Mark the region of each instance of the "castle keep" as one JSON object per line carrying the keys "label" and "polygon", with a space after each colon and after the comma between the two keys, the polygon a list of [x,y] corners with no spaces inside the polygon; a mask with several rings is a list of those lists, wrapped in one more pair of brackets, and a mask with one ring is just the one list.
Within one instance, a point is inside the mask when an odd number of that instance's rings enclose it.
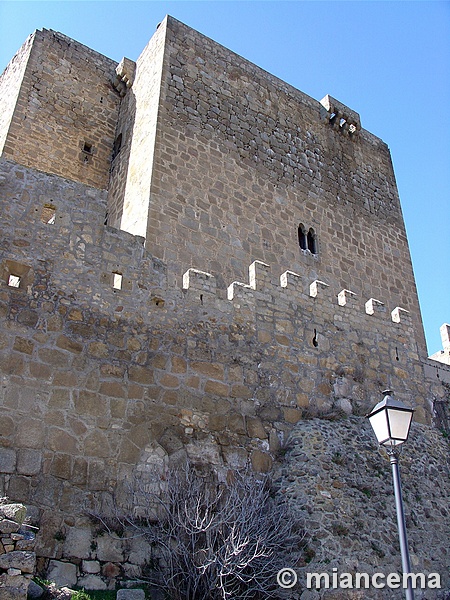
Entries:
{"label": "castle keep", "polygon": [[[313,461],[337,448],[345,454],[345,422],[365,436],[364,415],[379,401],[381,389],[394,389],[398,398],[414,407],[419,448],[434,448],[432,462],[419,461],[423,471],[409,484],[426,490],[415,511],[428,512],[428,528],[417,524],[417,540],[427,533],[430,548],[417,553],[417,569],[443,570],[448,563],[447,446],[433,426],[437,404],[441,421],[446,421],[446,386],[450,381],[448,325],[442,329],[444,352],[428,360],[410,255],[389,150],[385,143],[362,127],[359,114],[328,95],[318,102],[169,16],[165,18],[136,62],[125,58],[119,64],[59,33],[42,29],[29,37],[0,78],[0,196],[2,208],[0,251],[0,412],[0,494],[25,503],[39,521],[43,533],[37,542],[41,565],[72,564],[75,583],[100,586],[143,565],[136,551],[92,545],[82,507],[92,507],[134,474],[158,464],[176,464],[186,459],[211,463],[222,476],[249,463],[259,472],[269,472],[293,439],[297,444],[280,469],[294,478],[283,489],[295,499],[306,484],[310,515],[317,510],[314,527],[328,529],[333,552],[355,558],[362,549],[341,543],[322,517],[344,492],[336,485],[329,494],[316,479],[318,466],[299,474],[295,466],[305,429],[329,442],[303,450]],[[83,568],[82,562],[117,565],[108,575]],[[324,536],[313,549],[318,560],[326,560]],[[426,499],[430,480],[435,487],[435,500]],[[374,549],[366,562],[383,561]]]}

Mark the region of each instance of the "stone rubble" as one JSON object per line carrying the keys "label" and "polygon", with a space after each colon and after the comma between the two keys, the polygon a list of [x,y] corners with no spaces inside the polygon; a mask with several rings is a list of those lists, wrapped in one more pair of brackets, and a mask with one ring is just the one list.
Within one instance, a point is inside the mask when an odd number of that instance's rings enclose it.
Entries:
{"label": "stone rubble", "polygon": [[35,569],[36,561],[36,555],[34,551],[35,535],[24,522],[26,517],[27,511],[24,505],[16,503],[6,503],[7,499],[0,499],[0,600],[26,600],[28,588]]}

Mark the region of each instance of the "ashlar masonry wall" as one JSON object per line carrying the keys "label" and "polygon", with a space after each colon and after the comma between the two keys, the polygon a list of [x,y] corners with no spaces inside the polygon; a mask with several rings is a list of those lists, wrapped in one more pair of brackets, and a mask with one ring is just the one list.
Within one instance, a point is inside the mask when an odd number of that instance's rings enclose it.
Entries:
{"label": "ashlar masonry wall", "polygon": [[[14,69],[13,78],[7,77],[14,67],[14,62],[7,69],[0,82],[0,94],[14,104],[13,116],[8,128],[2,129],[1,135],[6,136],[3,151],[4,156],[27,166],[49,173],[53,173],[103,189],[108,185],[110,160],[113,147],[120,97],[112,84],[116,77],[115,62],[62,34],[44,29],[33,34],[26,43],[18,56],[23,56],[20,69]],[[12,93],[19,83],[20,95]]]}
{"label": "ashlar masonry wall", "polygon": [[35,36],[31,35],[12,59],[5,70],[0,77],[0,98],[2,109],[0,116],[0,153],[2,153],[8,134],[11,121],[15,110],[18,97],[21,88],[24,72],[26,68],[34,37]]}
{"label": "ashlar masonry wall", "polygon": [[[187,456],[212,462],[220,473],[251,462],[256,470],[268,471],[294,424],[306,416],[364,414],[378,400],[380,388],[393,387],[400,398],[416,404],[418,420],[429,421],[431,399],[408,314],[394,306],[386,306],[327,285],[325,278],[312,282],[306,273],[274,272],[262,262],[252,264],[246,282],[231,282],[224,295],[218,293],[214,275],[188,268],[180,288],[169,286],[166,266],[146,252],[141,238],[103,226],[106,194],[54,175],[45,175],[8,161],[2,161],[2,197],[10,198],[2,223],[2,259],[1,315],[5,325],[1,332],[2,410],[1,493],[40,508],[47,535],[38,552],[50,558],[60,551],[54,532],[74,525],[83,504],[93,504],[161,452],[173,464]],[[55,207],[54,223],[42,222],[42,211],[50,200]],[[120,289],[114,286],[114,273],[122,276]],[[19,287],[10,284],[10,275],[19,277]]]}
{"label": "ashlar masonry wall", "polygon": [[162,23],[137,60],[133,84],[124,97],[121,106],[116,132],[116,140],[120,140],[120,149],[114,157],[111,166],[111,175],[109,189],[108,214],[108,224],[136,235],[146,237],[151,183],[153,168],[153,156],[155,144],[164,54],[166,26]]}
{"label": "ashlar masonry wall", "polygon": [[[245,280],[248,265],[256,259],[269,264],[280,272],[307,270],[313,280],[320,271],[330,281],[363,296],[388,299],[411,312],[421,355],[425,357],[426,352],[414,279],[396,185],[388,147],[378,138],[361,128],[359,115],[328,96],[318,102],[169,16],[155,34],[153,45],[159,44],[158,59],[164,53],[160,94],[158,100],[157,124],[150,192],[133,187],[133,201],[146,209],[146,248],[167,264],[174,284],[181,285],[181,264],[215,273],[223,290],[232,279]],[[133,140],[127,171],[138,179],[148,180],[149,153]],[[135,102],[128,118],[141,122],[146,120],[145,87],[133,86],[129,93]],[[298,225],[315,233],[316,253],[299,249]],[[138,62],[138,72],[153,73],[154,53],[143,53]],[[153,108],[148,122],[154,122]]]}

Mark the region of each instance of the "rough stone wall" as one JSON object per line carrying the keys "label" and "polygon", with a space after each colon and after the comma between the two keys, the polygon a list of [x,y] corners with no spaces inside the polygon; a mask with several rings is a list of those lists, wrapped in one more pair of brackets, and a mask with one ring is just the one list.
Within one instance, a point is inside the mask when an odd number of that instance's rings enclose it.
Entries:
{"label": "rough stone wall", "polygon": [[[115,62],[61,34],[43,29],[35,32],[31,40],[31,50],[25,70],[17,70],[13,76],[23,78],[7,87],[21,85],[20,92],[3,150],[3,155],[27,166],[46,172],[53,173],[100,188],[107,188],[120,97],[111,84],[115,76]],[[11,71],[11,67],[7,67],[6,75]]]}
{"label": "rough stone wall", "polygon": [[26,600],[28,588],[36,567],[36,555],[34,551],[35,539],[34,531],[24,524],[27,512],[26,507],[20,504],[9,504],[5,498],[0,498],[0,600]]}
{"label": "rough stone wall", "polygon": [[[327,280],[364,296],[386,299],[411,311],[421,355],[425,357],[426,352],[412,268],[389,151],[385,143],[360,127],[358,115],[327,96],[322,104],[291,87],[219,45],[169,17],[167,21],[165,68],[163,75],[146,238],[146,249],[167,263],[171,275],[179,282],[182,275],[180,265],[187,265],[217,274],[222,289],[230,279],[245,279],[248,263],[260,260],[280,270],[308,270],[312,277],[320,271]],[[318,254],[299,249],[298,228],[300,223],[317,234]],[[130,169],[145,169],[146,157],[142,155],[135,164],[130,160]]]}
{"label": "rough stone wall", "polygon": [[0,154],[2,153],[6,140],[22,83],[24,72],[26,68],[34,36],[30,35],[23,45],[10,62],[5,70],[0,77],[0,103],[2,107],[0,114]]}
{"label": "rough stone wall", "polygon": [[[45,175],[8,161],[2,161],[3,195],[10,199],[2,221],[2,254],[1,315],[5,325],[1,333],[2,408],[1,493],[40,507],[45,538],[39,542],[39,556],[57,559],[62,551],[57,532],[78,524],[82,503],[91,506],[137,469],[144,469],[160,454],[172,463],[186,458],[208,460],[222,473],[251,461],[256,470],[268,471],[293,425],[305,416],[365,414],[378,399],[380,388],[393,387],[401,398],[417,405],[417,419],[428,421],[432,397],[424,378],[408,314],[395,311],[401,322],[394,322],[390,313],[395,307],[368,304],[368,309],[349,294],[338,296],[340,289],[312,283],[306,274],[274,273],[263,263],[252,264],[247,281],[230,283],[225,300],[217,291],[214,276],[188,269],[183,288],[169,287],[165,265],[146,252],[141,238],[103,226],[106,193],[51,175]],[[56,199],[54,224],[42,222],[41,216],[49,198]],[[122,273],[122,289],[113,288],[113,273]],[[19,288],[8,285],[10,274],[20,276]]]}
{"label": "rough stone wall", "polygon": [[[308,542],[304,565],[285,565],[296,568],[302,589],[306,589],[306,573],[325,572],[332,576],[334,567],[340,573],[400,573],[401,566],[391,468],[386,453],[377,451],[375,438],[367,419],[352,417],[332,422],[318,419],[303,420],[295,426],[286,445],[284,460],[277,465],[277,488],[298,511],[306,526]],[[450,552],[448,542],[450,535],[450,513],[448,503],[450,491],[450,459],[448,441],[439,431],[413,423],[409,439],[399,460],[411,563],[413,573],[440,573],[442,590],[415,590],[415,599],[447,598],[450,590]],[[392,600],[404,597],[404,590],[323,590],[319,593],[305,591],[303,598],[310,600],[329,598]]]}

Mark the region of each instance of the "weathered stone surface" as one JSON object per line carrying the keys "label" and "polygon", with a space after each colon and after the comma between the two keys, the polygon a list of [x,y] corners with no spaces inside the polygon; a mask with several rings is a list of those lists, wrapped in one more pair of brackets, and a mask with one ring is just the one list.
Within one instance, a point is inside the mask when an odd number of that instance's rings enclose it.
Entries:
{"label": "weathered stone surface", "polygon": [[15,532],[17,532],[20,528],[20,524],[14,521],[5,518],[0,520],[0,533],[5,534],[9,534]]}
{"label": "weathered stone surface", "polygon": [[13,551],[0,555],[0,569],[18,569],[24,573],[33,573],[34,571],[36,560],[36,556],[34,552],[18,551]]}
{"label": "weathered stone surface", "polygon": [[99,575],[90,574],[85,576],[78,578],[77,585],[83,588],[91,590],[107,590],[107,585],[103,579]]}
{"label": "weathered stone surface", "polygon": [[16,450],[9,448],[0,448],[0,471],[4,473],[12,473],[15,471],[16,461]]}
{"label": "weathered stone surface", "polygon": [[11,503],[9,504],[0,504],[0,515],[12,520],[16,522],[21,526],[24,521],[27,513],[27,509],[23,504],[17,503]]}
{"label": "weathered stone surface", "polygon": [[27,595],[30,600],[37,600],[42,597],[44,593],[44,589],[32,580],[31,580],[29,584]]}
{"label": "weathered stone surface", "polygon": [[[343,420],[331,422],[319,419],[300,421],[291,432],[284,457],[275,467],[276,487],[304,523],[308,542],[309,563],[298,569],[299,578],[304,582],[307,572],[326,572],[331,575],[335,567],[339,573],[348,571],[351,564],[353,572],[400,572],[401,568],[392,478],[388,457],[377,451],[377,445],[368,420],[356,417],[349,417]],[[411,434],[400,460],[401,475],[410,553],[414,572],[440,572],[443,589],[448,589],[450,582],[447,574],[448,552],[448,525],[439,527],[443,507],[446,520],[449,512],[444,506],[450,490],[450,469],[445,438],[438,432],[418,424],[413,424]],[[380,599],[380,590],[364,590],[364,598]],[[403,594],[390,589],[385,598],[401,598]],[[441,598],[441,592],[428,590],[425,597]],[[423,539],[427,540],[427,551],[423,552]],[[428,494],[431,485],[433,489],[433,500]],[[433,510],[433,504],[442,508]],[[378,525],[374,531],[373,522]]]}
{"label": "weathered stone surface", "polygon": [[109,562],[122,562],[124,557],[123,552],[122,540],[115,535],[113,533],[112,535],[99,537],[97,543],[97,558],[102,561]]}
{"label": "weathered stone surface", "polygon": [[144,590],[140,589],[121,589],[117,591],[117,600],[145,600],[145,594]]}
{"label": "weathered stone surface", "polygon": [[77,583],[77,570],[76,565],[66,562],[51,560],[49,564],[48,572],[47,573],[48,579],[55,583],[59,587],[74,587]]}
{"label": "weathered stone surface", "polygon": [[66,556],[71,557],[86,559],[90,558],[91,548],[91,532],[89,528],[73,527],[68,530],[64,544],[64,551]]}
{"label": "weathered stone surface", "polygon": [[12,576],[4,573],[0,575],[0,600],[27,600],[27,591],[29,583],[29,579],[23,576]]}
{"label": "weathered stone surface", "polygon": [[84,573],[91,574],[96,574],[100,572],[100,563],[97,561],[82,560],[82,569]]}

